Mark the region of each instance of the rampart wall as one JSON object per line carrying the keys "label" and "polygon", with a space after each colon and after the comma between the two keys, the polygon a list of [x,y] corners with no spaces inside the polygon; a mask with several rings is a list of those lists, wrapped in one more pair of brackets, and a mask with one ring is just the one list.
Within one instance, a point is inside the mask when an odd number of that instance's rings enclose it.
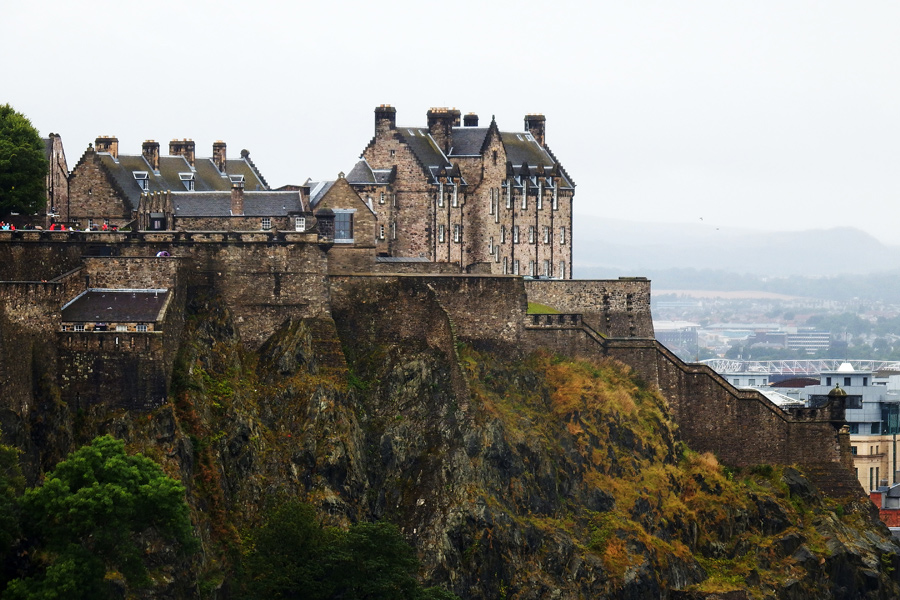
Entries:
{"label": "rampart wall", "polygon": [[549,306],[563,313],[580,313],[591,327],[603,335],[627,338],[654,338],[650,305],[650,281],[644,278],[621,278],[616,280],[525,280],[525,287],[529,301]]}

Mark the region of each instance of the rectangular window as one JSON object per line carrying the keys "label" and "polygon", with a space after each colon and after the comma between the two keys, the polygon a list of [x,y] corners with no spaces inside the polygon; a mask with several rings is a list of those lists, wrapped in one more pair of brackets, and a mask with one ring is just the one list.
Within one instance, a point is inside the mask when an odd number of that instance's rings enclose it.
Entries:
{"label": "rectangular window", "polygon": [[756,379],[754,378],[750,378],[748,382],[748,385],[752,386],[756,385]]}
{"label": "rectangular window", "polygon": [[445,225],[441,224],[438,228],[438,241],[442,244],[445,240]]}
{"label": "rectangular window", "polygon": [[504,257],[503,260],[503,274],[508,274],[508,257]]}
{"label": "rectangular window", "polygon": [[462,235],[461,230],[461,225],[457,224],[454,225],[453,236],[453,240],[454,242],[459,243],[461,240]]}
{"label": "rectangular window", "polygon": [[857,423],[848,423],[850,431],[848,432],[851,434],[858,434],[859,432],[859,424]]}
{"label": "rectangular window", "polygon": [[396,152],[395,149],[391,149],[390,152],[390,157],[394,157]]}
{"label": "rectangular window", "polygon": [[149,191],[149,185],[148,172],[144,172],[134,171],[133,175],[137,183],[142,191]]}
{"label": "rectangular window", "polygon": [[458,185],[454,184],[453,186],[452,205],[454,208],[459,206],[458,201]]}
{"label": "rectangular window", "polygon": [[493,241],[494,239],[492,235],[490,238],[489,236],[489,253],[491,253],[491,255],[494,251],[494,245]]}
{"label": "rectangular window", "polygon": [[398,208],[399,206],[397,195],[395,192],[393,195],[392,193],[392,200],[393,206],[394,208]]}
{"label": "rectangular window", "polygon": [[392,222],[391,225],[391,239],[396,241],[397,237],[396,222]]}
{"label": "rectangular window", "polygon": [[543,275],[549,277],[552,275],[551,270],[551,264],[550,260],[544,260],[543,263]]}
{"label": "rectangular window", "polygon": [[849,377],[844,377],[844,386],[846,387],[851,386],[851,378]]}
{"label": "rectangular window", "polygon": [[874,434],[880,434],[880,426],[881,424],[877,422],[871,424],[871,433]]}
{"label": "rectangular window", "polygon": [[512,208],[512,196],[511,192],[512,188],[511,182],[508,182],[507,184],[506,205],[507,210]]}
{"label": "rectangular window", "polygon": [[148,330],[148,325],[144,323],[138,323],[136,326],[136,331],[139,332],[147,332]]}
{"label": "rectangular window", "polygon": [[519,226],[517,225],[513,227],[513,242],[514,244],[519,243]]}
{"label": "rectangular window", "polygon": [[79,332],[84,332],[85,330],[85,326],[82,324],[75,324],[74,327],[74,331]]}
{"label": "rectangular window", "polygon": [[380,194],[379,204],[385,204],[385,192],[382,191]]}
{"label": "rectangular window", "polygon": [[529,275],[533,277],[536,275],[536,266],[535,261],[531,260],[529,262]]}
{"label": "rectangular window", "polygon": [[494,189],[492,188],[491,187],[490,191],[489,214],[494,215],[496,211],[495,210],[495,204]]}
{"label": "rectangular window", "polygon": [[127,325],[117,324],[115,330],[118,332],[127,332],[128,328],[127,329]]}
{"label": "rectangular window", "polygon": [[534,243],[535,239],[535,230],[534,226],[529,226],[528,235],[528,243]]}
{"label": "rectangular window", "polygon": [[520,261],[517,259],[513,261],[513,274],[518,275],[519,275],[520,271]]}
{"label": "rectangular window", "polygon": [[506,242],[506,229],[504,224],[502,227],[501,225],[500,236],[500,240],[501,244],[502,244]]}
{"label": "rectangular window", "polygon": [[339,212],[335,211],[334,232],[334,238],[335,242],[346,243],[352,243],[354,239],[353,224],[353,212]]}
{"label": "rectangular window", "polygon": [[440,208],[444,207],[444,201],[443,186],[439,186],[438,197],[438,207]]}
{"label": "rectangular window", "polygon": [[832,378],[830,377],[826,377],[826,384],[827,386],[831,386],[832,384]]}
{"label": "rectangular window", "polygon": [[500,261],[500,248],[499,246],[495,246],[494,250],[495,262],[499,263]]}
{"label": "rectangular window", "polygon": [[566,230],[564,226],[560,228],[560,245],[564,245],[566,242]]}
{"label": "rectangular window", "polygon": [[556,211],[557,209],[558,211],[558,184],[557,182],[554,186],[552,204],[552,210]]}
{"label": "rectangular window", "polygon": [[186,191],[194,191],[194,173],[179,173],[179,177],[185,187]]}
{"label": "rectangular window", "polygon": [[858,450],[857,447],[858,446],[851,446],[850,451],[851,451],[851,455],[857,455]]}
{"label": "rectangular window", "polygon": [[559,265],[559,271],[558,275],[560,279],[565,279],[566,275],[566,265],[565,261],[561,261]]}
{"label": "rectangular window", "polygon": [[542,210],[542,202],[543,190],[541,185],[538,185],[537,192],[536,206],[537,210]]}
{"label": "rectangular window", "polygon": [[544,226],[543,229],[543,239],[544,243],[550,243],[551,239],[550,231],[550,227],[548,226]]}
{"label": "rectangular window", "polygon": [[380,225],[379,228],[379,239],[383,240],[384,238],[385,240],[385,229],[384,225]]}
{"label": "rectangular window", "polygon": [[94,220],[91,218],[89,218],[88,221],[88,229],[91,230],[93,229],[94,225]]}
{"label": "rectangular window", "polygon": [[867,377],[863,377],[863,386],[867,386],[868,384],[868,379]]}
{"label": "rectangular window", "polygon": [[267,217],[263,217],[261,220],[261,229],[266,230],[270,230],[272,226],[271,219],[272,218]]}
{"label": "rectangular window", "polygon": [[305,221],[305,217],[295,217],[295,231],[305,231],[306,227]]}
{"label": "rectangular window", "polygon": [[521,208],[523,210],[527,210],[528,207],[527,202],[527,185],[523,185],[522,195]]}

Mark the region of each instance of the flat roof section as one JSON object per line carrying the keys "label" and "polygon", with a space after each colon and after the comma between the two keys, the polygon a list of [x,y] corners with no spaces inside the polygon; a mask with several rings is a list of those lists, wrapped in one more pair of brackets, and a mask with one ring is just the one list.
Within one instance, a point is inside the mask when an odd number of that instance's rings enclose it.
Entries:
{"label": "flat roof section", "polygon": [[164,307],[170,291],[166,289],[132,290],[91,289],[84,292],[68,303],[62,309],[62,322],[157,322],[161,320]]}

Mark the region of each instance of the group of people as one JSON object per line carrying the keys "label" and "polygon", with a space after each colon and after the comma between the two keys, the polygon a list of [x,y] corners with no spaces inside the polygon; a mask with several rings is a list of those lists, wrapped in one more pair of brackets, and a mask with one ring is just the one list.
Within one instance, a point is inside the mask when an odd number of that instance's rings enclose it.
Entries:
{"label": "group of people", "polygon": [[[84,231],[118,231],[118,226],[105,223],[101,225],[93,225],[85,228]],[[58,223],[51,223],[49,227],[49,231],[79,231],[75,226]],[[16,225],[4,221],[0,221],[0,230],[9,231],[13,231],[17,230]],[[22,230],[43,230],[43,226],[28,224],[22,227]]]}
{"label": "group of people", "polygon": [[14,224],[5,222],[6,221],[0,221],[0,230],[12,230],[12,231],[16,230],[16,228]]}

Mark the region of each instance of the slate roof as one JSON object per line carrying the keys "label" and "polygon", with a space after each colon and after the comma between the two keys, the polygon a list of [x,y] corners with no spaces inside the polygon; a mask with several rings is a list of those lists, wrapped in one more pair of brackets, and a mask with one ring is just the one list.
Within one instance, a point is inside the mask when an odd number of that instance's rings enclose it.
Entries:
{"label": "slate roof", "polygon": [[486,136],[490,128],[463,127],[461,128],[454,128],[452,134],[453,146],[450,151],[450,156],[479,156]]}
{"label": "slate roof", "polygon": [[117,290],[105,289],[89,289],[62,307],[62,322],[156,322],[161,320],[163,316],[162,311],[169,293],[166,289]]}
{"label": "slate roof", "polygon": [[196,158],[193,169],[183,156],[159,156],[159,173],[153,171],[143,155],[120,155],[115,160],[110,153],[98,153],[101,162],[117,186],[125,195],[133,210],[137,208],[140,197],[143,191],[134,176],[134,171],[147,172],[148,192],[163,191],[185,191],[186,187],[179,174],[191,172],[194,176],[194,191],[231,191],[230,175],[243,175],[245,191],[268,190],[268,186],[247,158],[226,159],[226,173],[220,173],[211,158]]}
{"label": "slate roof", "polygon": [[309,198],[310,206],[314,208],[336,182],[332,180],[331,181],[313,182],[308,182],[310,189]]}
{"label": "slate roof", "polygon": [[[438,146],[427,129],[417,128],[404,128],[398,127],[396,131],[400,135],[401,139],[410,149],[424,168],[429,169],[432,167],[449,167],[450,163],[447,158]],[[434,178],[434,172],[431,168],[431,174]]]}
{"label": "slate roof", "polygon": [[[216,191],[200,192],[173,192],[171,196],[175,217],[222,217],[231,215],[231,190],[227,192]],[[243,204],[244,216],[255,217],[269,217],[286,216],[293,213],[304,212],[300,191],[244,191],[243,195]]]}
{"label": "slate roof", "polygon": [[53,139],[51,138],[42,138],[44,144],[44,148],[45,156],[49,161],[52,157]]}

